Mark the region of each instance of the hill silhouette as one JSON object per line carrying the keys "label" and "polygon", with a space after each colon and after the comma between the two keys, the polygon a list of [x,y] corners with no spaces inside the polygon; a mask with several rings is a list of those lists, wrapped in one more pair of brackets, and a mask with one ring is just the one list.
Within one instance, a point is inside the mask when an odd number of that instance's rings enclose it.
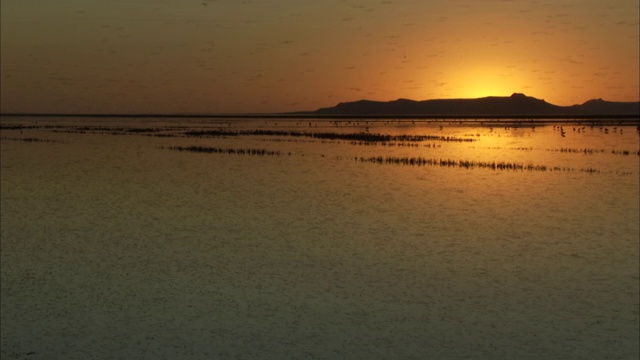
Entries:
{"label": "hill silhouette", "polygon": [[566,106],[560,106],[548,103],[542,100],[519,93],[515,93],[510,96],[504,97],[493,96],[473,99],[442,99],[418,101],[406,99],[385,102],[365,100],[341,103],[333,107],[319,109],[308,114],[326,116],[438,116],[449,117],[462,116],[466,117],[511,116],[519,117],[530,116],[540,117],[545,116],[640,116],[640,102],[612,102],[599,99],[590,100],[580,105]]}

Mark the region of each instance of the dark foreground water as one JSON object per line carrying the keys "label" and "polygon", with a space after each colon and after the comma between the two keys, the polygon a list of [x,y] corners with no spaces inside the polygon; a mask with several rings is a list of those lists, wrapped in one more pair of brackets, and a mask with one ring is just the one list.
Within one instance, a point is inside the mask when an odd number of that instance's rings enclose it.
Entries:
{"label": "dark foreground water", "polygon": [[1,359],[228,359],[303,358],[336,359],[637,359],[639,354],[639,179],[638,132],[636,126],[573,124],[536,125],[384,121],[124,119],[1,118]]}

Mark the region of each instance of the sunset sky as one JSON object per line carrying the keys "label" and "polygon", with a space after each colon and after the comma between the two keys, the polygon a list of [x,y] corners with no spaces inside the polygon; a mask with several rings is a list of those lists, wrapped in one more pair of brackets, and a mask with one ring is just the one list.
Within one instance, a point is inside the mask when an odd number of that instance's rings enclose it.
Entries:
{"label": "sunset sky", "polygon": [[637,0],[486,0],[444,0],[436,1],[398,0],[266,0],[262,1],[218,0],[23,0],[1,2],[1,112],[184,113],[280,112],[316,109],[359,99],[379,100],[453,98],[471,98],[520,92],[560,105],[570,105],[597,98],[614,101],[639,101],[639,9]]}

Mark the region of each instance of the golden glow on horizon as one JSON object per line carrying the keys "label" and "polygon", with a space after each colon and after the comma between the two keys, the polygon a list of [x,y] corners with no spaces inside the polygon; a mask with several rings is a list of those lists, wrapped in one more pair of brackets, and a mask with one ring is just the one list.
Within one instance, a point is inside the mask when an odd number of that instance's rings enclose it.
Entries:
{"label": "golden glow on horizon", "polygon": [[379,2],[330,0],[319,2],[297,2],[286,0],[268,0],[257,2],[210,1],[189,3],[177,0],[124,2],[64,0],[50,4],[27,0],[4,3],[0,14],[3,26],[0,92],[0,108],[5,112],[184,112],[195,113],[238,112],[271,112],[309,110],[362,99],[387,101],[402,98],[419,100],[445,98],[472,98],[509,95],[517,91],[559,105],[570,105],[597,98],[613,101],[640,101],[638,2],[634,0],[529,2],[492,0],[478,2],[463,0],[412,2],[390,1]]}
{"label": "golden glow on horizon", "polygon": [[480,98],[490,96],[508,96],[515,92],[522,92],[521,87],[515,86],[512,81],[509,81],[502,76],[496,68],[492,67],[477,68],[473,67],[457,73],[453,80],[458,84],[456,94],[459,98]]}

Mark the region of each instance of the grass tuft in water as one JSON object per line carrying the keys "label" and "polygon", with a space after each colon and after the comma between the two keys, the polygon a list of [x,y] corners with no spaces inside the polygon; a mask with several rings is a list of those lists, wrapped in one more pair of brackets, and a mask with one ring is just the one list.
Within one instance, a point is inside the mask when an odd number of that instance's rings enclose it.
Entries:
{"label": "grass tuft in water", "polygon": [[252,148],[246,149],[224,148],[215,147],[193,146],[172,146],[168,147],[161,147],[161,149],[165,149],[177,151],[181,151],[201,153],[212,153],[225,154],[240,155],[263,156],[279,156],[290,155],[290,153],[285,153],[278,151],[274,151],[263,149],[258,149]]}

